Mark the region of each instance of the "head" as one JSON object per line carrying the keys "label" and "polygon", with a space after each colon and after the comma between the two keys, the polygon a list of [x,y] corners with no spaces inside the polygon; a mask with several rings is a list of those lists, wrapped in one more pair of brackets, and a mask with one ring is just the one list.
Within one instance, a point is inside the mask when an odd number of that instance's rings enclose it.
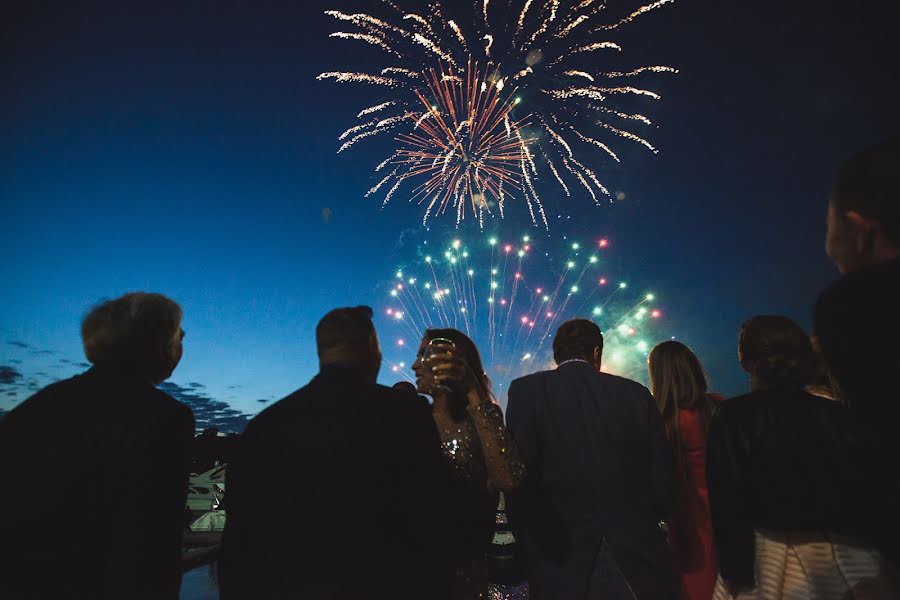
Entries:
{"label": "head", "polygon": [[652,393],[663,416],[671,414],[677,415],[677,408],[694,408],[704,399],[707,391],[707,380],[699,360],[689,347],[679,341],[665,341],[654,347],[648,358],[648,366]]}
{"label": "head", "polygon": [[752,389],[764,389],[777,388],[800,389],[811,383],[815,376],[816,366],[816,358],[810,338],[800,326],[786,317],[780,316],[764,315],[754,317],[744,323],[739,336],[738,353],[740,363],[744,370],[750,374]]}
{"label": "head", "polygon": [[700,362],[688,346],[677,341],[665,341],[654,347],[648,358],[648,364],[652,393],[658,408],[663,418],[670,441],[672,445],[679,473],[683,476],[687,477],[686,460],[679,430],[679,409],[693,409],[698,411],[702,428],[706,431],[714,409],[713,403],[707,396],[707,380]]}
{"label": "head", "polygon": [[555,363],[560,364],[568,360],[584,360],[594,365],[596,369],[600,371],[603,345],[603,336],[601,330],[594,322],[584,319],[572,319],[562,324],[556,332],[552,345]]}
{"label": "head", "polygon": [[417,384],[421,390],[428,387],[431,373],[422,359],[424,350],[434,338],[443,338],[451,340],[456,348],[458,355],[462,358],[479,380],[486,394],[490,394],[491,386],[490,380],[485,372],[479,351],[473,341],[461,331],[450,328],[444,329],[427,329],[422,339],[418,350],[416,359],[412,366],[417,378]]}
{"label": "head", "polygon": [[382,357],[376,332],[372,320],[373,310],[367,306],[357,307],[337,308],[326,314],[319,322],[316,328],[316,338],[320,369],[328,365],[341,364],[355,367],[368,381],[375,383],[381,364]]}
{"label": "head", "polygon": [[392,388],[405,394],[410,395],[417,395],[417,391],[416,386],[408,381],[399,381],[392,386]]}
{"label": "head", "polygon": [[842,165],[835,179],[830,198],[827,213],[826,251],[842,274],[854,271],[872,264],[900,257],[900,136],[893,136],[851,157]]}
{"label": "head", "polygon": [[182,356],[182,341],[185,333],[181,327],[182,311],[178,304],[162,295],[153,293],[133,292],[113,300],[106,301],[93,308],[83,320],[81,330],[85,354],[89,362],[98,367],[116,370],[124,374],[156,385],[168,378],[177,366]]}

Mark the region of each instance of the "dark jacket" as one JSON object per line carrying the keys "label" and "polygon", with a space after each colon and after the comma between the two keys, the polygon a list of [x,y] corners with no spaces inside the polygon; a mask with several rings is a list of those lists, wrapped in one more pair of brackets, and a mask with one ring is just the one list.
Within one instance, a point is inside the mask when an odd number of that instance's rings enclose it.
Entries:
{"label": "dark jacket", "polygon": [[507,422],[529,472],[525,488],[510,499],[511,518],[522,533],[530,570],[530,579],[545,598],[585,598],[602,543],[605,539],[619,567],[640,598],[674,598],[676,582],[671,559],[657,523],[673,511],[674,487],[672,460],[661,417],[648,390],[636,382],[596,371],[591,364],[573,361],[551,371],[541,372],[513,381],[508,392]]}
{"label": "dark jacket", "polygon": [[870,520],[872,474],[859,455],[860,440],[849,414],[839,403],[812,395],[800,390],[763,390],[727,400],[721,404],[710,425],[708,446],[707,475],[715,541],[719,556],[721,573],[727,579],[749,586],[754,585],[754,528],[776,532],[810,532],[842,534],[867,543],[872,539],[874,523]]}
{"label": "dark jacket", "polygon": [[154,387],[95,367],[83,374],[46,387],[14,409],[0,421],[0,598],[178,598],[181,575],[181,541],[194,422],[190,409]]}
{"label": "dark jacket", "polygon": [[814,328],[827,364],[851,410],[863,429],[867,448],[865,460],[877,470],[879,488],[873,491],[874,502],[867,512],[872,512],[877,504],[884,506],[885,512],[879,517],[883,534],[880,548],[896,565],[900,565],[900,523],[896,516],[896,507],[900,505],[900,471],[895,463],[900,453],[900,436],[896,433],[900,418],[900,385],[896,382],[900,368],[900,258],[877,264],[846,275],[822,293],[815,306]]}
{"label": "dark jacket", "polygon": [[439,598],[452,564],[443,555],[449,534],[442,524],[449,508],[442,506],[450,479],[427,403],[422,398],[367,382],[350,367],[329,366],[302,388],[264,410],[251,421],[241,439],[226,478],[227,519],[219,565],[222,599],[298,598],[347,600],[368,599]]}

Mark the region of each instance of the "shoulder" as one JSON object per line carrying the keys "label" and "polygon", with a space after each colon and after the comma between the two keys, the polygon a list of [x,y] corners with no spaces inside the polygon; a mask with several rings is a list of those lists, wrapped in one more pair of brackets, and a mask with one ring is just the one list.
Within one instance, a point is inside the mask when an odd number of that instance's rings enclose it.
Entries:
{"label": "shoulder", "polygon": [[623,377],[604,372],[600,372],[596,374],[605,387],[618,393],[622,393],[634,396],[638,396],[648,398],[652,398],[651,394],[648,388],[639,382]]}

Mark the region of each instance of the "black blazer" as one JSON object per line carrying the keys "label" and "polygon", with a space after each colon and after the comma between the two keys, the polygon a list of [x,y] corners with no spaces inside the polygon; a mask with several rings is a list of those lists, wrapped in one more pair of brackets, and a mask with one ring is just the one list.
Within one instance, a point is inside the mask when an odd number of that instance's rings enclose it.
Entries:
{"label": "black blazer", "polygon": [[869,462],[861,459],[859,435],[849,412],[837,402],[808,394],[802,390],[773,389],[758,391],[724,401],[711,422],[708,441],[707,478],[715,541],[723,577],[748,586],[754,585],[755,544],[754,529],[778,532],[814,532],[842,534],[874,546],[878,536],[878,500],[872,492],[877,478]]}
{"label": "black blazer", "polygon": [[36,393],[0,420],[0,598],[178,598],[181,575],[181,541],[194,423],[190,409],[154,387],[95,367],[83,374],[53,384]]}
{"label": "black blazer", "polygon": [[423,398],[367,382],[350,367],[329,366],[302,388],[264,410],[251,421],[240,440],[226,477],[227,519],[219,568],[222,599],[249,599],[286,598],[325,599],[438,598],[451,567],[444,553],[449,533],[444,525],[448,507],[442,506],[450,480],[428,405]]}
{"label": "black blazer", "polygon": [[526,487],[510,499],[511,517],[523,535],[532,577],[548,598],[583,598],[601,542],[606,541],[626,578],[635,586],[647,590],[644,597],[665,598],[674,595],[674,571],[658,522],[672,513],[674,500],[674,484],[671,454],[660,415],[648,390],[636,382],[596,371],[593,366],[582,361],[562,364],[557,370],[541,372],[512,381],[508,394],[507,423],[529,472]]}

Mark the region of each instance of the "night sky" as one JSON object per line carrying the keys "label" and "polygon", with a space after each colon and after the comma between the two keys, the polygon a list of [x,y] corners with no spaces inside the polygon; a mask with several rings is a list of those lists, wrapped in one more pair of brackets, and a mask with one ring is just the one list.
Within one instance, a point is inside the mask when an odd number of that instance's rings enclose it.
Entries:
{"label": "night sky", "polygon": [[[336,26],[322,11],[366,9],[366,2],[136,2],[22,3],[17,14],[3,8],[0,103],[0,282],[0,409],[9,409],[39,387],[84,369],[78,332],[81,317],[95,301],[135,290],[159,291],[184,307],[185,355],[166,390],[193,406],[201,423],[240,429],[246,417],[305,383],[317,371],[313,327],[325,311],[340,305],[384,306],[384,287],[399,262],[400,236],[421,229],[420,209],[399,200],[382,209],[380,200],[362,197],[376,180],[370,169],[383,158],[384,145],[363,143],[337,156],[337,135],[350,124],[373,90],[315,81],[321,71],[374,69],[384,63],[369,47],[326,37]],[[679,75],[654,78],[652,88],[663,96],[650,110],[656,127],[648,133],[660,154],[628,148],[621,169],[599,170],[626,199],[601,208],[580,197],[561,205],[570,218],[551,225],[553,235],[608,236],[631,279],[661,296],[666,332],[693,346],[709,372],[713,388],[731,396],[748,387],[736,359],[736,335],[743,320],[757,313],[785,314],[809,327],[811,303],[836,272],[824,253],[824,213],[831,176],[843,157],[900,128],[896,40],[899,11],[895,0],[865,2],[864,8],[839,2],[749,2],[681,0],[634,23],[621,38],[629,62],[677,66]],[[508,237],[540,233],[519,213],[491,227]],[[468,221],[461,234],[479,236]]]}

